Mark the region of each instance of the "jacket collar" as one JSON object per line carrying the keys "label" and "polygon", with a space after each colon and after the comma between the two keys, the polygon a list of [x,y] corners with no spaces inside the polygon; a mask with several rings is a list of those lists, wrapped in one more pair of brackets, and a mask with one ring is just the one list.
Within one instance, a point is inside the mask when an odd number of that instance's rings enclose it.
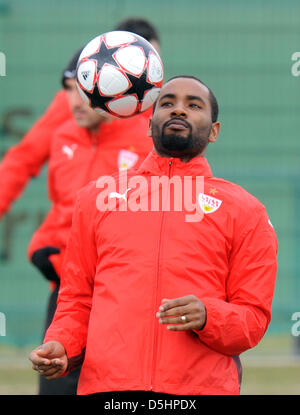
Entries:
{"label": "jacket collar", "polygon": [[167,157],[163,157],[159,155],[153,150],[152,150],[143,162],[138,169],[138,173],[148,173],[161,176],[161,175],[182,176],[186,175],[193,176],[197,176],[212,177],[213,175],[207,159],[201,156],[194,157],[188,162],[182,162],[179,158]]}

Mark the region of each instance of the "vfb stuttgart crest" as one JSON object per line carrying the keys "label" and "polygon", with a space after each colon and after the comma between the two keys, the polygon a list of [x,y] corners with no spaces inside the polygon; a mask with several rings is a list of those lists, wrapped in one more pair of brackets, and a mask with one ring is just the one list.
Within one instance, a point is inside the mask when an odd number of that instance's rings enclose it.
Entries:
{"label": "vfb stuttgart crest", "polygon": [[119,169],[128,169],[134,166],[136,163],[138,159],[138,155],[135,153],[128,150],[120,150],[118,157],[118,165]]}
{"label": "vfb stuttgart crest", "polygon": [[203,193],[199,193],[198,197],[198,201],[201,209],[205,214],[213,213],[214,212],[221,206],[222,202],[222,201],[213,197],[207,195]]}

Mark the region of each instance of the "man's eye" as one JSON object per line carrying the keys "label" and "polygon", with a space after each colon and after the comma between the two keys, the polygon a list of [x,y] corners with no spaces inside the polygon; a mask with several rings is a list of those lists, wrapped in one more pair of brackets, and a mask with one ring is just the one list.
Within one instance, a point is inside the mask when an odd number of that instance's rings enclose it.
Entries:
{"label": "man's eye", "polygon": [[193,103],[191,103],[190,106],[191,108],[200,109],[201,109],[201,106],[197,104]]}
{"label": "man's eye", "polygon": [[172,103],[170,102],[164,102],[160,105],[163,107],[172,105]]}

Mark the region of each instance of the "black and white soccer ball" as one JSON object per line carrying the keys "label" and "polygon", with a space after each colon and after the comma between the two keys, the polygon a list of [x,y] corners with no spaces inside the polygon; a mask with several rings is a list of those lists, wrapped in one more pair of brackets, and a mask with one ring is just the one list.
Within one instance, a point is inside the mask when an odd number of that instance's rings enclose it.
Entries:
{"label": "black and white soccer ball", "polygon": [[77,87],[84,100],[97,112],[107,112],[119,118],[127,118],[145,111],[153,105],[163,84],[164,72],[162,61],[158,53],[150,43],[142,37],[134,33],[123,31],[111,31],[98,36],[91,40],[84,48],[79,57],[77,65]]}

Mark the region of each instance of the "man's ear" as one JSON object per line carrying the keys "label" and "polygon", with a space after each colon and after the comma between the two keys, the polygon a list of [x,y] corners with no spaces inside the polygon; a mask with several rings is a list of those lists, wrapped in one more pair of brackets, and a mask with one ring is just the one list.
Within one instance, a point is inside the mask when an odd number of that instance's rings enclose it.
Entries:
{"label": "man's ear", "polygon": [[215,143],[217,141],[220,130],[221,125],[220,122],[216,122],[212,124],[211,132],[208,141],[211,143]]}
{"label": "man's ear", "polygon": [[149,120],[148,135],[150,137],[152,137],[152,116],[150,116]]}

